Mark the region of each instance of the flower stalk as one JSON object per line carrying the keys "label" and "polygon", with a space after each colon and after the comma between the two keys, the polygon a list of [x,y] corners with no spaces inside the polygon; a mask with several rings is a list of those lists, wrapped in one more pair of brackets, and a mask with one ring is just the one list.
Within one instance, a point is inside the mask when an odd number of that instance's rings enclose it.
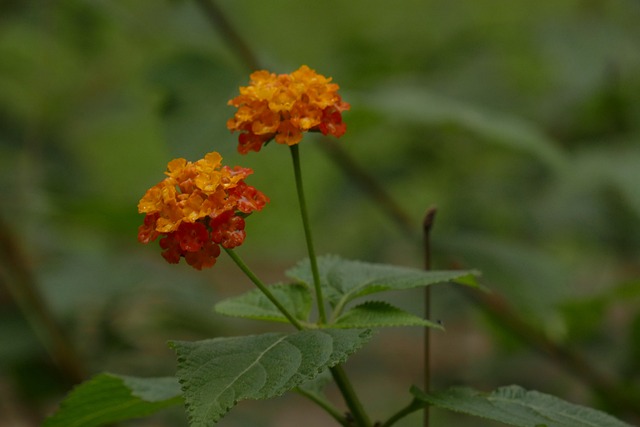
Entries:
{"label": "flower stalk", "polygon": [[242,271],[275,306],[297,330],[303,330],[304,328],[300,322],[290,313],[270,291],[266,285],[257,277],[237,254],[231,249],[224,248],[225,251]]}
{"label": "flower stalk", "polygon": [[321,287],[318,267],[308,215],[303,187],[300,159],[298,145],[291,145],[290,149],[292,157],[297,192],[307,247],[312,273],[319,316],[319,323],[322,324],[326,323],[326,313],[324,305],[324,300]]}
{"label": "flower stalk", "polygon": [[[312,236],[303,187],[300,157],[299,153],[298,144],[290,146],[292,158],[297,191],[305,236],[313,279],[319,315],[319,324],[326,324],[326,315],[317,262]],[[371,423],[346,374],[341,366],[339,365],[329,368],[334,380],[344,398],[356,425],[360,427],[370,427]]]}
{"label": "flower stalk", "polygon": [[[363,427],[370,427],[371,423],[342,367],[338,365],[330,368],[333,378],[341,392],[352,415],[358,426]],[[259,279],[237,254],[234,250],[230,249],[224,248],[225,251],[241,270],[278,309],[296,329],[303,330],[304,326],[291,314],[269,290],[267,286]],[[328,411],[337,420],[335,411]],[[326,410],[326,406],[320,405]]]}
{"label": "flower stalk", "polygon": [[319,406],[324,410],[335,420],[343,427],[349,427],[349,422],[344,414],[342,413],[335,407],[329,402],[326,399],[322,398],[315,394],[307,391],[301,388],[297,388],[296,392],[310,400]]}

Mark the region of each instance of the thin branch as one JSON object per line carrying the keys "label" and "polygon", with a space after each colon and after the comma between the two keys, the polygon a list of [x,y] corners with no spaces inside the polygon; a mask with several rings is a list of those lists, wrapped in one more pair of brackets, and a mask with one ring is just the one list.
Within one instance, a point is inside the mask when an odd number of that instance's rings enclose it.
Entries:
{"label": "thin branch", "polygon": [[258,278],[233,249],[224,248],[225,251],[241,270],[274,305],[297,330],[303,330],[304,328],[301,324],[281,303],[273,294],[265,284]]}
{"label": "thin branch", "polygon": [[340,169],[353,181],[371,198],[377,202],[377,206],[403,231],[406,236],[412,240],[416,240],[415,223],[405,211],[389,194],[372,175],[353,159],[353,157],[334,140],[329,138],[325,138],[319,146],[323,149]]}
{"label": "thin branch", "polygon": [[316,395],[301,388],[296,388],[295,391],[301,395],[305,397],[315,403],[323,409],[341,425],[345,427],[349,427],[348,422],[344,414],[343,414],[329,402],[323,398]]}
{"label": "thin branch", "polygon": [[424,266],[425,270],[431,270],[432,261],[431,244],[430,234],[434,224],[437,211],[437,207],[430,207],[426,212],[423,221],[423,231],[424,253],[425,258],[424,261]]}
{"label": "thin branch", "polygon": [[[437,208],[432,207],[427,210],[423,222],[424,258],[424,267],[427,271],[431,269],[431,231],[434,224]],[[430,327],[424,327],[423,374],[423,379],[424,389],[427,394],[430,390],[431,380],[431,369],[430,350],[431,346],[430,339]],[[431,285],[424,288],[424,310],[426,319],[430,319],[431,315]],[[424,427],[429,427],[430,423],[430,406],[425,404],[423,423]]]}
{"label": "thin branch", "polygon": [[209,20],[213,28],[218,31],[221,36],[224,40],[239,57],[247,68],[251,71],[255,71],[260,69],[260,65],[257,57],[249,46],[236,30],[219,7],[214,0],[195,0],[198,5]]}
{"label": "thin branch", "polygon": [[5,285],[54,363],[66,377],[71,384],[76,384],[84,380],[86,376],[84,364],[58,321],[51,311],[39,290],[37,283],[26,257],[7,223],[0,219],[0,278]]}

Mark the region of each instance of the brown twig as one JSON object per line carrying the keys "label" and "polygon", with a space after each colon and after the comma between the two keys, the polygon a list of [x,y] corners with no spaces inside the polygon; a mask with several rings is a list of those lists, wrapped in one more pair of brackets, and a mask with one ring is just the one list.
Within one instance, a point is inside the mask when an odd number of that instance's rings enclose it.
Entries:
{"label": "brown twig", "polygon": [[0,218],[0,280],[4,284],[54,362],[72,385],[78,383],[86,377],[84,365],[58,321],[49,308],[39,289],[26,257],[8,225]]}
{"label": "brown twig", "polygon": [[[426,271],[431,270],[431,231],[434,224],[437,208],[432,207],[427,210],[423,222],[424,258],[424,267]],[[430,327],[424,327],[424,343],[423,358],[424,356],[423,384],[425,392],[429,393],[431,386],[430,335]],[[427,286],[424,290],[424,310],[426,319],[430,319],[431,315],[431,287]],[[425,404],[424,411],[424,416],[423,423],[424,427],[429,427],[430,423],[430,406]]]}
{"label": "brown twig", "polygon": [[255,71],[261,68],[257,57],[249,46],[236,30],[216,3],[212,0],[195,0],[198,5],[209,20],[213,28],[219,32],[221,36],[226,42],[237,54],[246,67],[251,71]]}
{"label": "brown twig", "polygon": [[374,178],[357,162],[353,158],[339,143],[334,140],[329,138],[325,138],[320,146],[348,177],[360,187],[367,195],[377,202],[377,204],[408,238],[412,240],[416,239],[415,223],[411,218],[404,210]]}

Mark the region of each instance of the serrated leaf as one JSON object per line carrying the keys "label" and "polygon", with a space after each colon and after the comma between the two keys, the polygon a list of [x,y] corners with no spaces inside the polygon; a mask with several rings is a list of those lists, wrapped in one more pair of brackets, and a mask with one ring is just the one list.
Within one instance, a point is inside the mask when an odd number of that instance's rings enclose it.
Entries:
{"label": "serrated leaf", "polygon": [[367,328],[382,327],[405,326],[417,326],[438,328],[443,329],[441,325],[419,317],[394,306],[386,302],[378,301],[369,301],[356,306],[343,313],[334,323],[326,326],[332,327],[347,328]]}
{"label": "serrated leaf", "polygon": [[416,388],[412,388],[411,392],[418,399],[434,406],[492,420],[519,427],[545,426],[550,427],[631,427],[631,426],[603,412],[590,408],[570,403],[554,396],[534,391],[528,391],[519,386],[513,385],[500,388],[490,393],[484,393],[468,388],[457,387],[441,392],[427,394]]}
{"label": "serrated leaf", "polygon": [[322,371],[343,362],[369,339],[372,333],[368,330],[351,329],[346,330],[320,330],[302,331],[291,334],[273,333],[241,337],[219,338],[195,342],[176,341],[171,343],[178,356],[178,377],[183,389],[190,426],[212,426],[241,399],[266,399],[280,395],[315,377]]}
{"label": "serrated leaf", "polygon": [[45,421],[43,427],[89,427],[106,425],[121,421],[148,416],[166,407],[182,403],[180,385],[175,377],[143,378],[124,376],[107,373],[102,373],[81,384],[71,391],[61,404],[59,410]]}
{"label": "serrated leaf", "polygon": [[331,382],[333,378],[329,370],[325,370],[313,379],[300,384],[296,389],[297,392],[317,402],[322,402],[327,407],[331,407],[331,402],[325,397],[324,388]]}
{"label": "serrated leaf", "polygon": [[[412,268],[345,260],[336,256],[324,256],[318,258],[318,266],[321,284],[326,298],[332,306],[338,305],[343,306],[355,298],[374,293],[392,290],[404,290],[470,277],[480,273],[473,271],[428,271]],[[286,272],[288,276],[312,286],[314,281],[308,259],[301,262],[296,266]],[[465,280],[464,284],[473,286],[473,281]]]}
{"label": "serrated leaf", "polygon": [[[214,307],[215,311],[223,315],[281,322],[289,322],[267,297],[258,289],[255,289],[239,296],[226,299],[218,303]],[[311,310],[312,302],[312,298],[307,285],[297,283],[288,285],[282,284],[272,285],[268,288],[286,309],[297,319],[303,321],[307,321]]]}
{"label": "serrated leaf", "polygon": [[323,394],[324,389],[332,380],[332,376],[329,370],[324,370],[318,375],[314,378],[299,385],[298,389],[302,390],[307,393],[314,394],[319,396]]}

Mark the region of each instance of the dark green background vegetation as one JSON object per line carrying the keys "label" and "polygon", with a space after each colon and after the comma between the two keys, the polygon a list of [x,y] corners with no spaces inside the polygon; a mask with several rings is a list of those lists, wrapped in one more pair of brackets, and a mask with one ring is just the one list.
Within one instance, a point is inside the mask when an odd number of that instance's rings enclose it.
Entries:
{"label": "dark green background vegetation", "polygon": [[[457,0],[360,1],[226,0],[217,3],[264,67],[278,73],[291,72],[304,63],[335,80],[352,109],[344,115],[349,131],[337,143],[406,211],[413,238],[388,218],[383,208],[328,156],[320,136],[306,136],[301,151],[318,252],[371,261],[421,267],[420,224],[427,206],[439,206],[433,237],[434,268],[472,267],[483,271],[483,283],[495,291],[489,300],[479,303],[451,287],[433,288],[433,318],[442,320],[448,332],[434,334],[434,386],[465,384],[487,390],[514,383],[607,411],[635,423],[640,417],[630,409],[640,398],[640,2],[633,0],[557,0],[551,1]],[[105,371],[144,376],[173,374],[176,362],[165,341],[251,333],[271,326],[223,318],[212,313],[213,302],[251,288],[249,283],[224,255],[213,269],[200,272],[164,263],[157,247],[137,244],[137,203],[148,187],[160,180],[167,162],[176,156],[196,160],[209,151],[220,151],[227,164],[253,167],[256,173],[247,180],[272,198],[269,207],[248,219],[248,238],[238,251],[268,283],[285,279],[281,271],[306,256],[288,150],[272,143],[260,153],[240,156],[224,123],[234,112],[226,103],[248,79],[249,71],[240,51],[213,26],[197,1],[115,0],[7,1],[0,2],[0,216],[2,220],[0,282],[0,426],[37,425],[71,387],[75,370],[59,370],[45,350],[51,339],[24,287],[33,284],[77,351],[76,369],[87,374]],[[384,418],[407,401],[409,384],[420,383],[421,330],[386,330],[346,365],[374,417]],[[244,402],[219,424],[228,426],[319,426],[332,421],[298,396],[286,396],[271,402]],[[178,409],[130,425],[151,426],[186,425]],[[481,425],[476,420],[435,412],[434,425]],[[420,314],[421,293],[397,295],[400,305]],[[504,314],[513,314],[530,325],[514,334]],[[587,359],[584,370],[558,348]],[[499,295],[510,304],[487,315]],[[585,374],[602,371],[604,385]],[[418,416],[398,425],[418,425]],[[616,392],[632,402],[620,405]]]}

